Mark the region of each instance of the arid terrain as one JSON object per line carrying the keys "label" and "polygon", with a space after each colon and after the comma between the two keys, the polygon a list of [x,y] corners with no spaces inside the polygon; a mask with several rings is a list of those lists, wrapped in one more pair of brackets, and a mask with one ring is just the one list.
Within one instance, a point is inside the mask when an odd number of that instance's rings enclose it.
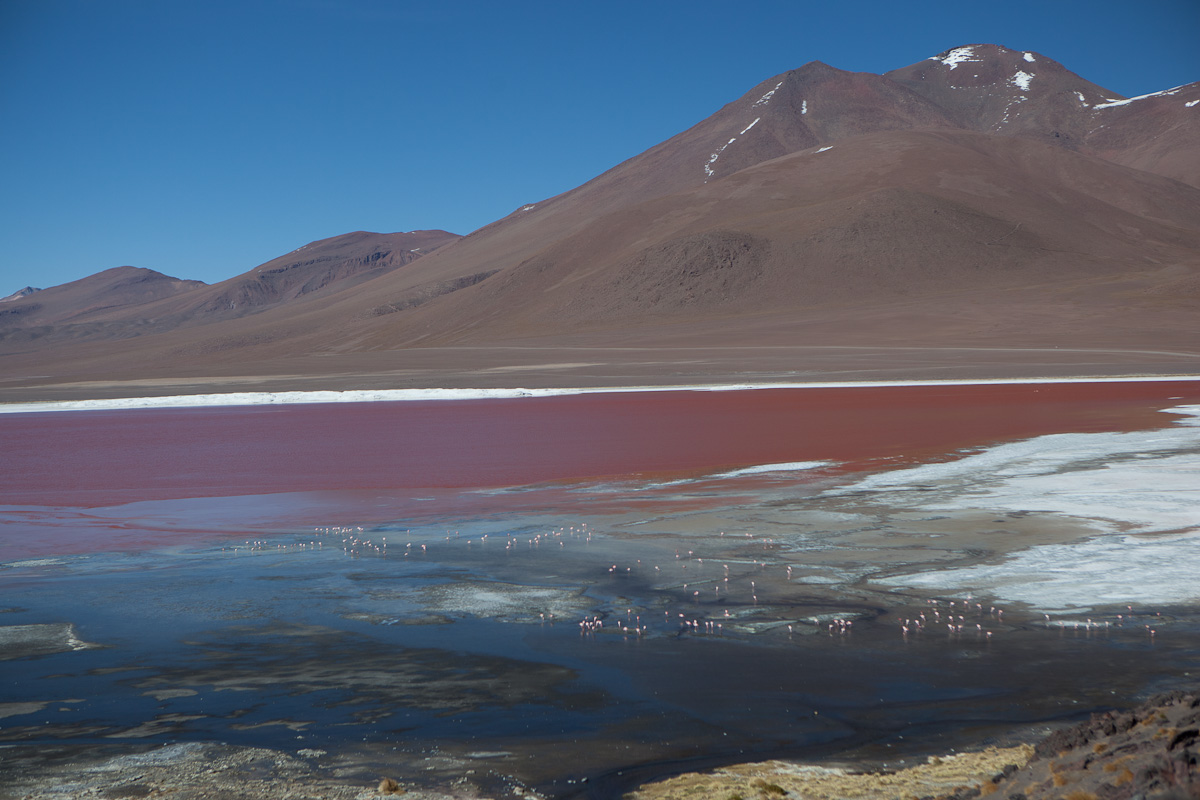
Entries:
{"label": "arid terrain", "polygon": [[321,240],[211,287],[134,266],[109,269],[70,284],[12,297],[0,304],[0,400],[265,388],[371,388],[421,386],[609,385],[835,379],[1195,373],[1200,362],[1200,83],[1126,99],[1089,82],[1042,54],[971,44],[882,75],[846,72],[816,61],[764,81],[691,128],[564,194],[530,203],[464,237],[437,230],[390,234],[357,233]]}

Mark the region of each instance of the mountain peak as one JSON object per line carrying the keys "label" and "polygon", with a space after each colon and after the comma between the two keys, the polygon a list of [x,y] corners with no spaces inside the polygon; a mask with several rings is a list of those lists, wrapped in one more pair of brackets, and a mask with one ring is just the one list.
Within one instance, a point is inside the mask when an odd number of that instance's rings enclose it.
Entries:
{"label": "mountain peak", "polygon": [[1036,78],[1070,73],[1060,64],[1033,51],[1021,51],[995,44],[971,44],[950,49],[905,68],[886,73],[890,77],[915,77],[926,82],[936,82],[960,89],[985,88],[1005,90],[1015,88],[1023,92],[1030,91]]}
{"label": "mountain peak", "polygon": [[784,76],[795,76],[799,77],[814,76],[826,76],[834,74],[843,74],[847,72],[819,60],[814,60],[808,62],[797,68],[788,71]]}
{"label": "mountain peak", "polygon": [[962,127],[988,133],[1031,136],[1073,149],[1081,147],[1091,127],[1089,110],[1099,104],[1119,99],[1119,95],[1085,80],[1053,60],[1033,51],[1022,51],[995,44],[971,44],[950,49],[912,65],[886,73],[886,77],[925,97],[947,111]]}
{"label": "mountain peak", "polygon": [[42,290],[38,288],[30,286],[27,286],[6,297],[0,298],[0,303],[17,300],[35,293]]}
{"label": "mountain peak", "polygon": [[1019,59],[1028,63],[1035,63],[1043,57],[1032,51],[1019,51],[1000,45],[984,43],[978,43],[952,48],[925,60],[939,62],[950,70],[954,70],[963,64],[980,63],[1000,59],[1007,61]]}

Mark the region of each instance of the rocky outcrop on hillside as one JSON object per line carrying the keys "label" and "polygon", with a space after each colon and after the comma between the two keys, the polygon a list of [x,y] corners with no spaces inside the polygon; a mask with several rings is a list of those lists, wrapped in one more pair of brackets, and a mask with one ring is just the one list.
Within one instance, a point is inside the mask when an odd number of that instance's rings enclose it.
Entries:
{"label": "rocky outcrop on hillside", "polygon": [[631,795],[629,800],[679,800],[703,797],[755,800],[803,799],[809,800],[971,800],[985,795],[1008,800],[1195,800],[1200,797],[1200,693],[1179,691],[1156,696],[1133,711],[1097,713],[1085,722],[1053,732],[1036,745],[989,749],[946,756],[930,756],[927,763],[901,770],[865,771],[776,761],[725,768],[712,773],[683,775],[643,787]]}
{"label": "rocky outcrop on hillside", "polygon": [[1200,694],[1177,691],[1155,697],[1133,711],[1096,713],[1089,721],[1054,733],[1037,745],[1030,763],[994,784],[1003,797],[1048,798],[1068,797],[1074,800],[1192,800],[1200,797]]}

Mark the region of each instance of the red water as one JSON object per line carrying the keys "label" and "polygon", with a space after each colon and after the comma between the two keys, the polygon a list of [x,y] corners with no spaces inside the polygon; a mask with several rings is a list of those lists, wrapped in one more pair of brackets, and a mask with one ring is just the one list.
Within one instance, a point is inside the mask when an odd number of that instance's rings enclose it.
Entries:
{"label": "red water", "polygon": [[925,460],[963,448],[1049,433],[1144,429],[1169,425],[1175,417],[1159,412],[1165,407],[1200,402],[1200,381],[1177,382],[820,388],[715,392],[692,391],[600,394],[521,399],[162,409],[0,415],[0,505],[98,507],[140,500],[334,490],[498,486],[638,473],[692,473],[743,465],[827,459],[859,465],[870,459]]}

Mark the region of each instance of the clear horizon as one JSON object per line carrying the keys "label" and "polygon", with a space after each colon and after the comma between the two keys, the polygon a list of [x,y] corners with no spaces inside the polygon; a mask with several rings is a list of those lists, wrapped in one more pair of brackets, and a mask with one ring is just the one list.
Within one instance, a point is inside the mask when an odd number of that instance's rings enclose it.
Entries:
{"label": "clear horizon", "polygon": [[866,2],[837,9],[803,2],[758,2],[733,13],[716,2],[609,3],[591,6],[536,2],[513,8],[484,2],[410,3],[255,0],[245,3],[83,2],[79,0],[11,0],[0,9],[0,107],[4,108],[0,297],[29,285],[46,288],[125,264],[217,283],[315,240],[356,230],[391,231],[439,228],[465,234],[528,204],[565,192],[704,119],[763,80],[816,59],[847,71],[883,73],[964,44],[987,42],[1040,53],[1106,89],[1128,97],[1167,89],[1200,79],[1200,55],[1192,42],[1200,24],[1200,4],[1187,0],[1152,0],[1133,6],[1115,2],[1008,3],[1002,6],[929,2],[916,6]]}

